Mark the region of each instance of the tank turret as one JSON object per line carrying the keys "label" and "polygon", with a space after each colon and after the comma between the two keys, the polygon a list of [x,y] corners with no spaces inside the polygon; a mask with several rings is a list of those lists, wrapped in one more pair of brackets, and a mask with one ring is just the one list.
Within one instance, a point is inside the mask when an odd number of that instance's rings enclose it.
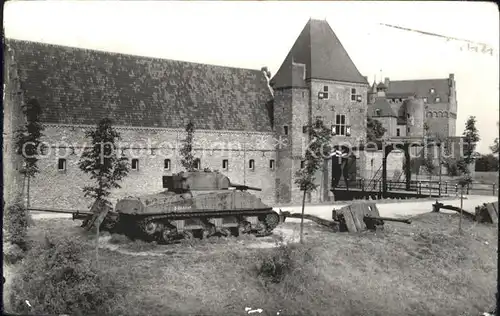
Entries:
{"label": "tank turret", "polygon": [[163,176],[163,188],[167,189],[169,192],[182,193],[189,191],[211,191],[226,190],[233,188],[240,190],[250,190],[261,191],[261,189],[239,184],[235,184],[231,183],[228,177],[217,171],[196,171],[192,172],[183,172],[170,176]]}

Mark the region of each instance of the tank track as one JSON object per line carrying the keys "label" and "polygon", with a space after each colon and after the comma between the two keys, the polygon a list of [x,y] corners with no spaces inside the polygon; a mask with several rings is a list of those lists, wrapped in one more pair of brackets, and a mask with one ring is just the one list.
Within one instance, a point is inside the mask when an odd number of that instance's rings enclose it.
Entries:
{"label": "tank track", "polygon": [[[128,215],[125,223],[122,223],[120,231],[128,235],[134,231],[140,231],[140,234],[133,234],[139,238],[166,244],[176,242],[183,239],[200,238],[207,238],[218,235],[225,236],[245,234],[252,234],[258,237],[267,236],[279,225],[279,214],[271,209],[263,210],[238,210],[216,211],[206,211],[145,215]],[[179,233],[177,227],[169,221],[182,220],[191,220],[189,219],[198,221],[203,223],[203,227],[195,230],[188,228]],[[224,218],[236,218],[237,222],[237,227],[216,227],[209,219],[222,219]],[[242,219],[241,217],[257,217],[259,222],[252,224]],[[136,226],[133,229],[130,225]]]}

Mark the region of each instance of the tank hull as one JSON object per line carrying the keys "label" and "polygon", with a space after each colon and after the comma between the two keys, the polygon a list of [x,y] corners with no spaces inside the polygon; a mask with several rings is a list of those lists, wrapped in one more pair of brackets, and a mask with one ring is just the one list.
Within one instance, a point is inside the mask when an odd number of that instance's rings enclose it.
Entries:
{"label": "tank hull", "polygon": [[257,236],[267,236],[278,226],[280,219],[279,214],[256,197],[248,192],[242,191],[227,190],[223,192],[198,192],[181,195],[167,192],[141,197],[132,197],[124,199],[118,202],[114,212],[110,212],[103,223],[102,229],[126,235],[134,239],[141,239],[165,244],[175,242],[183,239],[200,238],[208,238],[214,236],[238,236],[242,234],[251,234]]}

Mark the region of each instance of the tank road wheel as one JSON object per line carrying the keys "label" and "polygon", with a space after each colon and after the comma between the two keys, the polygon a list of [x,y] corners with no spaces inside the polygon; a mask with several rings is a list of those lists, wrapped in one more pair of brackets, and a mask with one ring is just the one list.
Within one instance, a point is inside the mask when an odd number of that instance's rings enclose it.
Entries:
{"label": "tank road wheel", "polygon": [[190,240],[194,238],[194,236],[193,232],[189,231],[190,230],[185,230],[185,232],[184,230],[182,234],[184,238],[185,239]]}
{"label": "tank road wheel", "polygon": [[241,221],[238,227],[238,235],[246,234],[251,232],[251,224],[247,221]]}
{"label": "tank road wheel", "polygon": [[274,213],[267,214],[264,220],[268,231],[271,231],[277,227],[279,223],[279,215],[273,212]]}
{"label": "tank road wheel", "polygon": [[172,227],[165,226],[161,232],[160,241],[167,244],[170,243],[174,242],[178,234],[177,233],[177,229]]}
{"label": "tank road wheel", "polygon": [[150,236],[154,234],[157,231],[158,225],[156,222],[152,221],[147,221],[143,226],[143,230],[146,234]]}

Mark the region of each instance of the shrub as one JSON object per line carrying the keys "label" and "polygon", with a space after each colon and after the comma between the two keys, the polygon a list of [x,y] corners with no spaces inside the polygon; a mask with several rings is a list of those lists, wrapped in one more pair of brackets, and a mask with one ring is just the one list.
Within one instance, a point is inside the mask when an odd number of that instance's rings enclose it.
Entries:
{"label": "shrub", "polygon": [[9,243],[5,243],[4,245],[3,254],[3,258],[6,263],[11,264],[15,264],[19,261],[24,257],[24,251],[16,244]]}
{"label": "shrub", "polygon": [[19,246],[24,252],[27,248],[27,230],[30,219],[29,218],[28,212],[24,206],[19,201],[13,204],[6,207],[4,216],[5,222],[5,241]]}
{"label": "shrub", "polygon": [[18,272],[14,277],[12,285],[10,300],[14,312],[24,314],[28,313],[41,314],[101,315],[106,314],[117,297],[116,293],[117,289],[111,278],[95,269],[88,258],[82,242],[64,237],[58,242],[51,236],[46,236],[45,241],[29,250]]}
{"label": "shrub", "polygon": [[311,248],[298,244],[287,244],[281,243],[280,245],[269,252],[264,252],[261,256],[257,268],[259,276],[263,278],[267,282],[276,283],[280,283],[288,276],[294,273],[295,271],[303,266],[305,262],[311,261],[313,257],[310,252]]}

